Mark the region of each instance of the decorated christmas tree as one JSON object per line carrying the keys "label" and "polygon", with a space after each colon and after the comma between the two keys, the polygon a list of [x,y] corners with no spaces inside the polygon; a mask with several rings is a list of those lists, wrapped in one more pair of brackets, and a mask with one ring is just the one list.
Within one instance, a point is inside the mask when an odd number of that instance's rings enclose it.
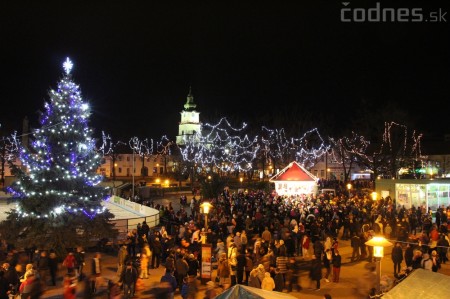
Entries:
{"label": "decorated christmas tree", "polygon": [[10,243],[18,247],[29,247],[33,244],[39,248],[61,250],[78,246],[87,246],[100,239],[115,236],[116,231],[109,220],[114,216],[100,204],[107,197],[107,190],[99,185],[103,178],[96,173],[102,157],[97,153],[92,129],[88,125],[90,110],[88,103],[83,100],[79,86],[74,83],[71,73],[73,65],[68,57],[63,66],[65,71],[55,90],[49,91],[49,101],[45,103],[45,109],[40,115],[40,128],[33,130],[29,148],[21,147],[19,157],[22,163],[20,168],[11,164],[17,180],[11,186],[12,200],[18,206],[11,210],[6,221],[1,224],[1,235]]}

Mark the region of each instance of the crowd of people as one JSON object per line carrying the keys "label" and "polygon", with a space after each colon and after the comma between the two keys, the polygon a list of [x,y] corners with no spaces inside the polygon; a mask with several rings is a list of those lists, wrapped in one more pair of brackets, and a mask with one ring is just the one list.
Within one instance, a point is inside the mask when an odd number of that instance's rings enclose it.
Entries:
{"label": "crowd of people", "polygon": [[[190,294],[195,294],[195,282],[198,275],[202,241],[212,244],[214,265],[217,265],[217,277],[213,278],[215,285],[226,289],[236,284],[243,284],[272,291],[284,291],[301,290],[300,274],[304,269],[305,259],[309,262],[308,268],[311,281],[315,282],[315,289],[320,291],[321,281],[338,283],[342,261],[339,251],[339,239],[350,240],[353,249],[351,261],[373,261],[373,248],[364,244],[374,236],[382,234],[397,243],[393,251],[394,276],[398,278],[405,273],[401,268],[403,259],[410,270],[419,267],[438,272],[440,263],[446,263],[449,244],[448,235],[450,208],[440,207],[433,222],[431,211],[421,207],[406,208],[395,204],[395,200],[389,197],[374,201],[364,194],[317,195],[279,196],[259,191],[232,193],[226,189],[210,203],[215,207],[208,215],[208,228],[200,207],[201,201],[192,196],[188,209],[184,203],[177,212],[171,204],[154,206],[160,210],[161,227],[150,229],[145,222],[128,234],[130,240],[123,249],[131,259],[144,249],[146,253],[141,255],[140,273],[163,264],[176,281],[172,286],[171,295],[178,289],[188,298],[193,298]],[[369,293],[375,291],[373,286],[363,290]],[[180,202],[187,203],[186,198],[180,198]],[[122,263],[119,253],[119,268]]]}
{"label": "crowd of people", "polygon": [[[237,284],[241,284],[272,291],[284,292],[300,291],[309,283],[302,280],[308,272],[311,289],[321,290],[321,283],[339,283],[341,267],[343,262],[339,248],[339,240],[349,240],[352,248],[351,262],[373,261],[373,248],[364,244],[375,235],[383,235],[395,244],[391,256],[393,264],[393,275],[399,281],[414,269],[421,268],[431,271],[438,272],[442,263],[448,262],[450,208],[440,207],[434,216],[423,207],[406,208],[395,204],[395,200],[389,197],[374,201],[364,194],[331,194],[284,196],[258,191],[232,193],[225,188],[222,193],[210,201],[214,207],[207,216],[207,223],[200,207],[202,201],[193,196],[189,203],[185,197],[179,200],[184,203],[176,212],[171,203],[154,207],[160,210],[160,226],[151,228],[144,220],[128,233],[117,255],[117,283],[110,281],[109,290],[110,298],[131,297],[135,296],[139,279],[148,279],[150,270],[163,266],[165,270],[159,284],[150,290],[160,298],[172,298],[176,292],[184,298],[195,298],[198,288],[198,280],[200,276],[201,244],[207,243],[212,245],[212,264],[217,274],[208,285],[205,298],[213,298],[221,290],[225,290]],[[19,293],[32,298],[38,298],[43,284],[55,285],[57,268],[55,252],[35,250],[29,257],[30,262],[23,270],[14,254],[10,255],[0,274],[0,297],[6,298],[8,294]],[[75,298],[75,286],[81,282],[85,283],[87,293],[95,295],[101,283],[101,253],[96,253],[86,266],[82,247],[67,254],[62,264],[67,270],[63,280],[64,298]],[[368,272],[358,289],[363,297],[374,293],[373,267],[368,267]],[[41,283],[36,285],[37,277]]]}

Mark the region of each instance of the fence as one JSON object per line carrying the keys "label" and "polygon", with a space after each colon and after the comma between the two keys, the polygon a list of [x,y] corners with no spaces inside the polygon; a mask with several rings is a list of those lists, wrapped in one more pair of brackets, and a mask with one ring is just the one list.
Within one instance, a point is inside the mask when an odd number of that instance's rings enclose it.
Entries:
{"label": "fence", "polygon": [[117,196],[112,196],[109,201],[117,205],[137,212],[146,216],[124,219],[119,219],[111,220],[111,223],[115,224],[115,227],[118,229],[119,233],[117,240],[118,243],[126,239],[127,232],[133,229],[136,229],[138,224],[144,221],[148,224],[150,228],[154,227],[159,225],[160,221],[159,215],[159,211],[155,209],[133,202]]}

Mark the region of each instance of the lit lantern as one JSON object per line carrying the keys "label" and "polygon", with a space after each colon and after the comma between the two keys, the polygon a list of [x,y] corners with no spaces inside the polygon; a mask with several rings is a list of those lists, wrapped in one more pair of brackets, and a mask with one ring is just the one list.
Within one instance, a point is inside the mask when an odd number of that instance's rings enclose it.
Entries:
{"label": "lit lantern", "polygon": [[371,195],[371,196],[374,202],[375,201],[377,200],[377,193],[376,192],[372,192]]}

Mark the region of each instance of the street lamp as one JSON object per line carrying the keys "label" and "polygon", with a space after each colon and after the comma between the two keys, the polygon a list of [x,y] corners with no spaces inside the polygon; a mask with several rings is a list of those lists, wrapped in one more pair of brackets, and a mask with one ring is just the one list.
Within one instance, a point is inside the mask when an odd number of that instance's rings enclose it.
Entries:
{"label": "street lamp", "polygon": [[133,151],[132,160],[133,158],[132,165],[132,193],[131,200],[135,199],[134,198],[135,188],[135,172],[134,174],[135,170],[135,150],[133,146]]}
{"label": "street lamp", "polygon": [[213,207],[209,202],[205,201],[200,206],[200,207],[202,210],[202,212],[205,216],[205,233],[208,229],[208,215],[210,211]]}
{"label": "street lamp", "polygon": [[376,192],[372,192],[371,195],[371,196],[374,202],[375,201],[377,200],[377,193]]}
{"label": "street lamp", "polygon": [[327,168],[326,171],[326,179],[327,181],[330,176],[330,173],[331,169],[329,168]]}
{"label": "street lamp", "polygon": [[388,247],[393,245],[391,242],[387,241],[384,237],[380,236],[374,236],[373,238],[366,242],[365,241],[365,245],[374,247],[373,248],[373,255],[375,259],[376,263],[376,273],[377,278],[376,285],[376,294],[379,295],[380,293],[381,270],[381,259],[383,258],[384,254],[384,247]]}
{"label": "street lamp", "polygon": [[201,248],[202,252],[201,273],[201,280],[202,284],[206,284],[206,282],[211,280],[212,270],[211,258],[212,252],[212,245],[207,243],[208,221],[208,215],[213,207],[208,201],[204,201],[200,206],[202,212],[205,216],[205,227],[202,238],[202,243]]}
{"label": "street lamp", "polygon": [[242,185],[243,179],[242,176],[239,180],[242,187]]}
{"label": "street lamp", "polygon": [[346,186],[348,190],[350,196],[350,192],[352,188],[352,184],[350,183],[349,182]]}

